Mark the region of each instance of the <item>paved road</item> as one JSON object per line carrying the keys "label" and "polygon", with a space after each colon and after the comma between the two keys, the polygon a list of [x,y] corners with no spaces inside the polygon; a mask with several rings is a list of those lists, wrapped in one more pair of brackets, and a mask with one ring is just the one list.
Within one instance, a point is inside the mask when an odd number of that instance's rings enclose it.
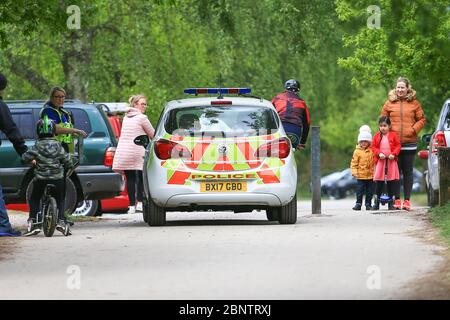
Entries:
{"label": "paved road", "polygon": [[[12,242],[14,248],[12,254],[3,254],[0,263],[0,300],[16,298],[97,299],[337,299],[379,299],[402,298],[414,280],[432,270],[443,260],[437,253],[443,248],[425,242],[415,235],[426,226],[418,213],[373,214],[349,210],[353,204],[351,200],[323,201],[323,217],[310,216],[310,202],[299,202],[299,219],[296,225],[282,225],[266,221],[264,212],[248,214],[208,213],[170,213],[167,227],[150,228],[142,220],[141,215],[104,215],[101,221],[77,223],[73,230],[74,235],[66,238],[58,233],[52,238],[46,238],[42,235],[32,238],[15,238]],[[14,223],[24,225],[26,218],[23,214],[12,214]]]}

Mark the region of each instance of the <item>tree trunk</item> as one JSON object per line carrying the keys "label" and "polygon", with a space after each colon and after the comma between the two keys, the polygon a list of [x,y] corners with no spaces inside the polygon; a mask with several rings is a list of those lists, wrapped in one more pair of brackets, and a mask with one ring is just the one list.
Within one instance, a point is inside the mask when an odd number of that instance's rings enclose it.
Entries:
{"label": "tree trunk", "polygon": [[66,81],[65,90],[66,88],[67,98],[72,99],[78,99],[85,103],[88,98],[88,79],[85,66],[89,65],[90,55],[91,55],[90,48],[87,48],[87,41],[84,42],[79,31],[74,31],[69,34],[68,50],[63,54],[62,63]]}

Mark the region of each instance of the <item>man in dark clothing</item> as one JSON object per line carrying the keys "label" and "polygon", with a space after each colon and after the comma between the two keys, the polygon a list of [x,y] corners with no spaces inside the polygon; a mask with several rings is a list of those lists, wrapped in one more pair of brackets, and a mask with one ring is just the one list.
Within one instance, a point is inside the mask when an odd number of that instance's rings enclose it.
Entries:
{"label": "man in dark clothing", "polygon": [[[16,151],[20,156],[27,151],[27,147],[22,136],[21,135],[19,130],[14,122],[10,111],[8,107],[4,102],[2,96],[5,89],[7,85],[7,80],[5,76],[0,73],[0,131],[2,131],[12,143]],[[22,234],[20,232],[13,229],[9,221],[6,208],[5,203],[3,199],[3,194],[1,184],[0,186],[0,236],[19,236]],[[0,142],[1,145],[1,139]]]}
{"label": "man in dark clothing", "polygon": [[309,131],[310,119],[309,111],[305,102],[305,101],[298,96],[298,92],[300,91],[300,84],[296,79],[286,80],[285,87],[286,90],[273,98],[272,103],[275,107],[279,115],[285,130],[292,143],[293,149],[303,149],[305,146]]}

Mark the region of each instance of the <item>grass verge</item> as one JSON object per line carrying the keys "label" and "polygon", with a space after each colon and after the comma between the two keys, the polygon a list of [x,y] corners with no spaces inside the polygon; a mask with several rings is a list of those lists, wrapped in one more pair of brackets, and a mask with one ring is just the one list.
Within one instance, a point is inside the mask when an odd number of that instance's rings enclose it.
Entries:
{"label": "grass verge", "polygon": [[415,193],[411,195],[411,201],[414,205],[421,206],[427,206],[427,194],[425,193]]}
{"label": "grass verge", "polygon": [[448,244],[450,244],[450,203],[448,203],[444,206],[440,207],[435,207],[431,209],[430,210],[430,218],[431,222],[435,227],[439,229],[441,235],[444,237]]}

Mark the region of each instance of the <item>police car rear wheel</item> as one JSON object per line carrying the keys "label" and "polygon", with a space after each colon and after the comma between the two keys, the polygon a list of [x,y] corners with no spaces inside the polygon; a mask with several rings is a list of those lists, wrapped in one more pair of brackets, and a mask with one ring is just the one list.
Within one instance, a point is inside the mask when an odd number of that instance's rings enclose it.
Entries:
{"label": "police car rear wheel", "polygon": [[286,205],[281,207],[280,209],[279,216],[279,223],[282,224],[295,224],[297,220],[297,199],[296,194],[291,201]]}
{"label": "police car rear wheel", "polygon": [[279,208],[270,208],[266,209],[266,216],[268,221],[279,221]]}
{"label": "police car rear wheel", "polygon": [[165,225],[166,221],[166,212],[164,208],[157,205],[150,199],[148,201],[148,211],[147,209],[148,215],[148,222],[149,226],[161,226]]}
{"label": "police car rear wheel", "polygon": [[145,199],[144,198],[142,202],[143,208],[143,218],[144,222],[148,223],[148,212],[149,208],[148,210],[147,200]]}

